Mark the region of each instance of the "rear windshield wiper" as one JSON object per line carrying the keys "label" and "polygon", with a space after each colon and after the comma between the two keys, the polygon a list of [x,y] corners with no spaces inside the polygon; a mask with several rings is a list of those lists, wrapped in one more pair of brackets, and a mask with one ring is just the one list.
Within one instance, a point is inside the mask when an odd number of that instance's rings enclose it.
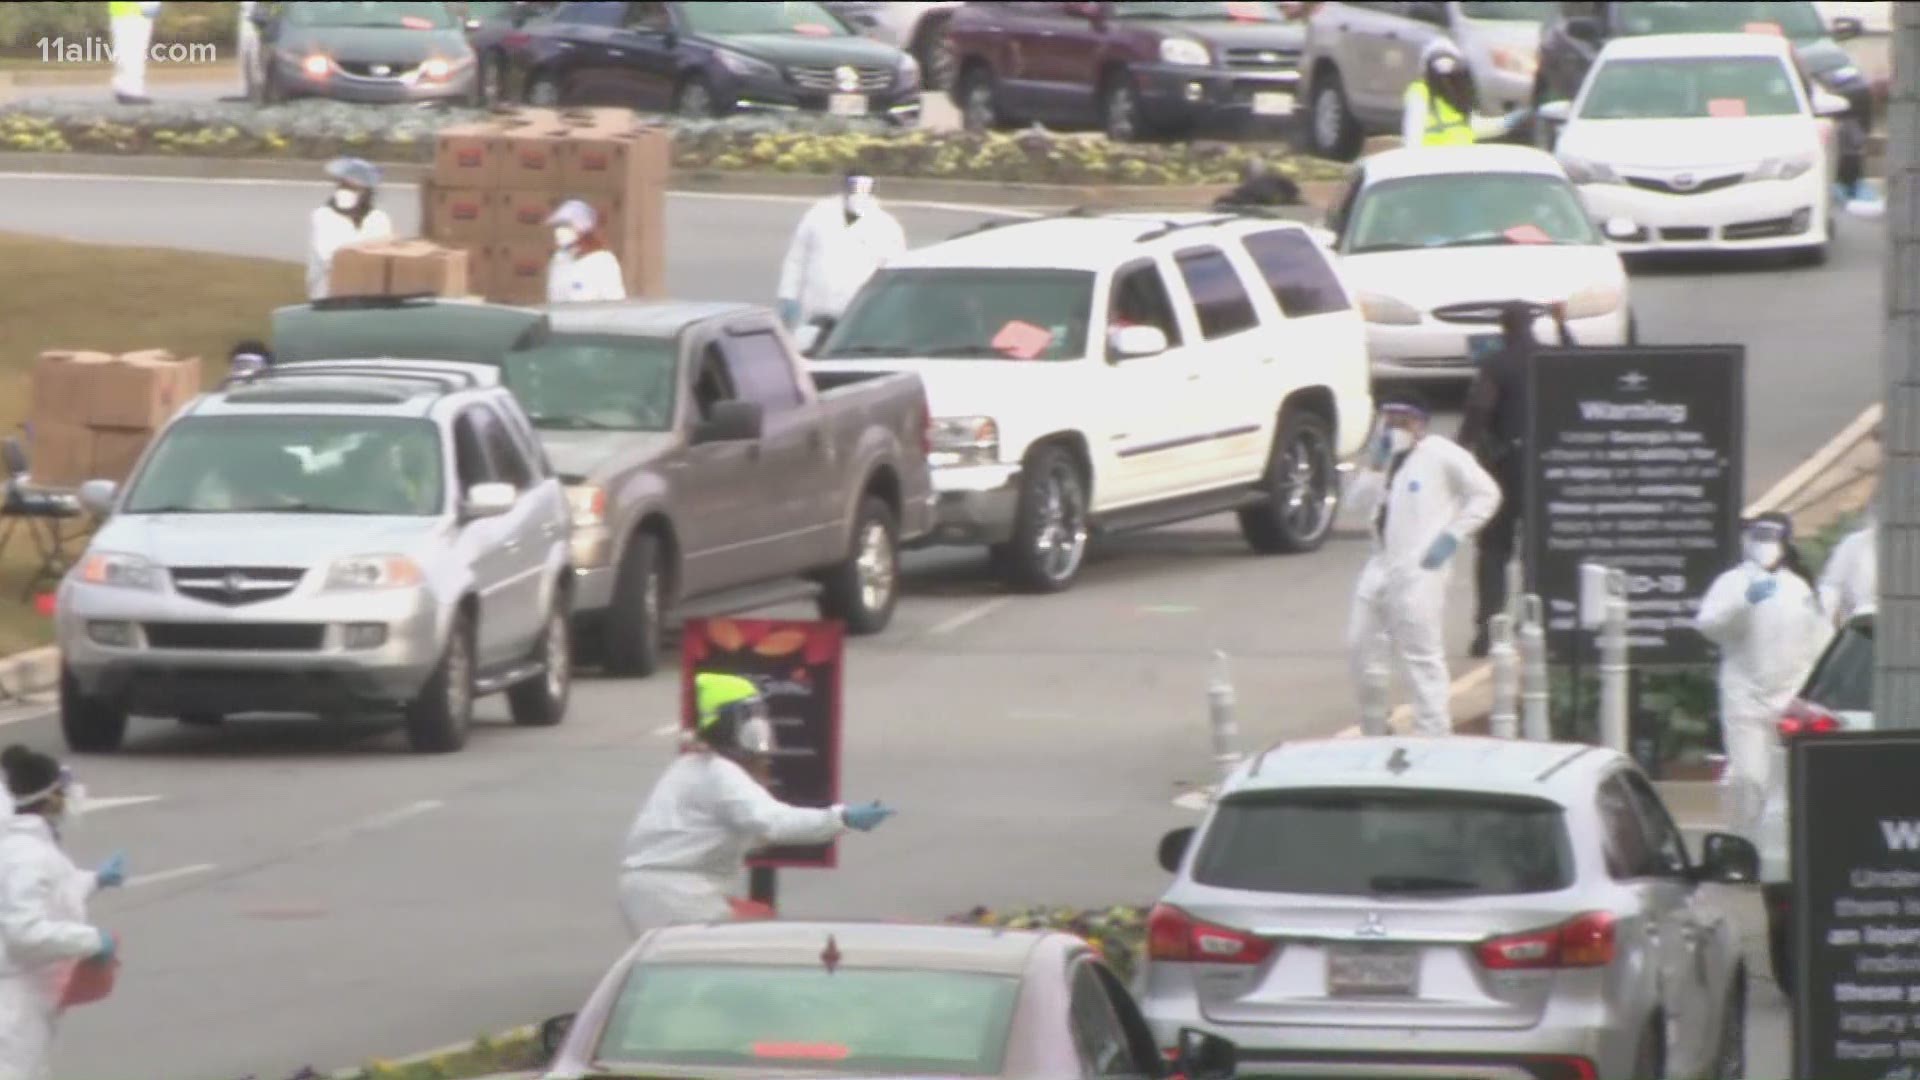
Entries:
{"label": "rear windshield wiper", "polygon": [[226,512],[218,510],[180,505],[158,505],[160,506],[130,508],[127,513],[135,515],[190,514],[202,514]]}
{"label": "rear windshield wiper", "polygon": [[1378,893],[1464,892],[1481,890],[1482,883],[1468,880],[1431,876],[1405,875],[1381,875],[1369,879],[1369,890]]}
{"label": "rear windshield wiper", "polygon": [[1424,249],[1427,245],[1397,242],[1363,245],[1351,249],[1350,254],[1363,254]]}

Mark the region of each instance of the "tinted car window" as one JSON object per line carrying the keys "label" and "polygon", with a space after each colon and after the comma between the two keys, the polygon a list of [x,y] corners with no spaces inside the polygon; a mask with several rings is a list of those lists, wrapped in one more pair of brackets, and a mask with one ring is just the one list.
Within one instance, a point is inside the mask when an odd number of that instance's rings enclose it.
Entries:
{"label": "tinted car window", "polygon": [[1628,880],[1655,875],[1657,866],[1647,832],[1634,805],[1634,799],[1620,778],[1616,777],[1603,784],[1598,793],[1597,807],[1602,829],[1602,840],[1609,874],[1617,880]]}
{"label": "tinted car window", "polygon": [[1542,22],[1553,17],[1560,5],[1550,0],[1483,0],[1478,2],[1469,1],[1461,4],[1462,14],[1469,19],[1508,21]]}
{"label": "tinted car window", "polygon": [[1230,20],[1236,22],[1282,22],[1286,17],[1275,2],[1226,2],[1222,0],[1120,0],[1113,5],[1115,17],[1123,19],[1137,19]]}
{"label": "tinted car window", "polygon": [[1640,818],[1655,872],[1668,875],[1682,875],[1686,873],[1689,863],[1683,836],[1675,826],[1668,811],[1644,776],[1636,773],[1623,774],[1622,780]]}
{"label": "tinted car window", "polygon": [[847,36],[851,33],[843,23],[819,5],[808,0],[786,0],[778,3],[727,3],[697,2],[684,4],[681,10],[693,32],[721,36],[749,34],[795,34],[814,37]]}
{"label": "tinted car window", "polygon": [[786,351],[772,334],[761,332],[728,337],[723,346],[732,383],[742,400],[759,404],[769,413],[798,407],[802,399],[792,362]]}
{"label": "tinted car window", "polygon": [[475,409],[478,427],[487,447],[488,455],[495,466],[501,481],[511,485],[518,491],[524,492],[532,488],[535,481],[532,467],[501,417],[490,409]]}
{"label": "tinted car window", "polygon": [[1136,325],[1155,326],[1164,332],[1170,346],[1181,344],[1182,337],[1165,281],[1157,265],[1147,262],[1123,269],[1115,275],[1110,305],[1109,326],[1115,328]]}
{"label": "tinted car window", "polygon": [[1382,181],[1362,189],[1346,227],[1341,250],[1353,254],[1454,246],[1496,246],[1530,244],[1592,245],[1601,242],[1575,188],[1559,176],[1523,174],[1437,174]]}
{"label": "tinted car window", "polygon": [[455,24],[445,2],[376,2],[290,3],[281,6],[290,24],[299,26],[410,29],[453,29]]}
{"label": "tinted car window", "polygon": [[1349,306],[1344,290],[1317,246],[1305,234],[1292,230],[1277,230],[1248,236],[1242,244],[1258,266],[1282,311],[1290,319],[1348,310]]}
{"label": "tinted car window", "polygon": [[1184,250],[1175,257],[1194,303],[1204,337],[1210,341],[1252,328],[1258,323],[1251,301],[1230,261],[1215,247]]}
{"label": "tinted car window", "polygon": [[553,17],[556,22],[609,27],[619,26],[626,4],[604,0],[580,0],[564,4],[554,12]]}
{"label": "tinted car window", "polygon": [[1834,712],[1871,712],[1873,708],[1874,650],[1874,621],[1870,618],[1854,620],[1837,635],[1813,671],[1801,696]]}
{"label": "tinted car window", "polygon": [[1241,795],[1225,799],[1205,837],[1192,874],[1200,884],[1240,890],[1319,895],[1514,895],[1558,891],[1571,883],[1573,863],[1563,812],[1542,801],[1446,791],[1367,791],[1335,789]]}
{"label": "tinted car window", "polygon": [[440,512],[444,501],[443,462],[439,428],[426,420],[275,415],[259,417],[193,417],[170,427],[133,484],[125,512],[140,515],[167,511],[201,514],[264,512],[297,508],[309,512],[430,517]]}
{"label": "tinted car window", "polygon": [[1104,987],[1090,964],[1081,963],[1075,971],[1071,987],[1070,1014],[1074,1037],[1088,1076],[1096,1077],[1130,1077],[1143,1075],[1135,1059],[1130,1042],[1111,1006]]}
{"label": "tinted car window", "polygon": [[470,410],[456,418],[453,428],[456,468],[462,496],[474,486],[500,480],[488,456],[485,434],[481,428],[474,411]]}
{"label": "tinted car window", "polygon": [[674,420],[677,371],[677,343],[667,338],[553,336],[533,348],[511,351],[501,361],[503,381],[519,400],[537,428],[545,430],[594,430],[667,431]]}
{"label": "tinted car window", "polygon": [[1666,0],[1638,0],[1633,3],[1619,4],[1621,33],[1632,35],[1695,33],[1739,33],[1757,25],[1775,25],[1788,37],[1798,40],[1820,39],[1826,36],[1825,27],[1814,5],[1806,0],[1717,0],[1713,2],[1670,2]]}
{"label": "tinted car window", "polygon": [[817,353],[820,359],[890,358],[1043,361],[1081,359],[1085,354],[1095,278],[1091,272],[986,268],[929,268],[925,269],[882,269],[860,291]]}

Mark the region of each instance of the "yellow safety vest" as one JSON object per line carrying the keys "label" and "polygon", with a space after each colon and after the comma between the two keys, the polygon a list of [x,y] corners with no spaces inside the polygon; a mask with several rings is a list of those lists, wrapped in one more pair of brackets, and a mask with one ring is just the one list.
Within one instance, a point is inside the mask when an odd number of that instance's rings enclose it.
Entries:
{"label": "yellow safety vest", "polygon": [[142,4],[138,2],[122,2],[122,0],[111,0],[108,4],[110,18],[114,19],[142,15]]}
{"label": "yellow safety vest", "polygon": [[1421,146],[1448,146],[1471,145],[1476,141],[1469,117],[1461,113],[1443,98],[1433,96],[1424,80],[1417,80],[1409,86],[1408,94],[1416,98],[1427,117]]}

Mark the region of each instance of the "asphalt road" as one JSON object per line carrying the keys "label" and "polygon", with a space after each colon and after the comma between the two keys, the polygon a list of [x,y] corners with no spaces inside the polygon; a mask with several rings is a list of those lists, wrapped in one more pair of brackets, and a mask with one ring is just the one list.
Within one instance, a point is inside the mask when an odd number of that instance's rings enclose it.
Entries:
{"label": "asphalt road", "polygon": [[[62,1032],[61,1075],[99,1080],[272,1080],[306,1064],[328,1067],[430,1047],[576,1007],[623,943],[611,889],[618,845],[633,810],[670,752],[675,684],[594,680],[580,684],[568,723],[550,731],[513,730],[497,701],[465,754],[427,759],[409,756],[393,733],[289,721],[199,733],[154,720],[139,726],[127,754],[78,762],[95,795],[131,800],[87,818],[76,846],[91,859],[124,847],[139,874],[163,876],[97,902],[97,918],[126,937],[121,985],[110,1004],[73,1013]],[[1048,598],[1004,598],[972,552],[916,557],[895,629],[851,648],[845,783],[849,799],[881,797],[902,811],[882,832],[845,842],[838,872],[789,872],[782,905],[790,914],[939,917],[980,904],[1148,902],[1164,881],[1152,858],[1158,835],[1190,819],[1169,802],[1182,785],[1206,779],[1205,683],[1213,648],[1232,652],[1247,744],[1334,733],[1353,722],[1341,634],[1364,544],[1350,529],[1314,557],[1265,560],[1248,555],[1225,519],[1114,542],[1071,593]],[[1833,263],[1823,270],[1696,268],[1637,276],[1634,302],[1647,341],[1744,342],[1749,346],[1749,491],[1757,495],[1877,397],[1882,237],[1849,220]],[[0,229],[98,241],[300,258],[304,216],[323,186],[0,176]],[[683,296],[765,300],[799,205],[789,200],[675,196],[669,217],[672,291]],[[1755,986],[1754,1078],[1786,1059],[1780,999],[1766,983]],[[900,208],[912,240],[923,244],[978,219],[968,212]],[[24,709],[0,736],[59,750],[52,722]],[[387,200],[402,231],[413,227],[413,193],[396,190]],[[1464,573],[1453,630],[1465,631]]]}

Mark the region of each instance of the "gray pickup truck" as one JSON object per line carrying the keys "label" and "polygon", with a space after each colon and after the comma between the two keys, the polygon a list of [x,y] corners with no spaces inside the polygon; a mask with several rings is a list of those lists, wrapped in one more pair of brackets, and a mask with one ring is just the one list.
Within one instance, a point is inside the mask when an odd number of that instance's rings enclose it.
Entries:
{"label": "gray pickup truck", "polygon": [[927,459],[928,406],[918,376],[815,381],[770,311],[742,304],[651,302],[564,305],[542,310],[418,298],[349,298],[279,309],[273,319],[273,349],[278,364],[323,360],[455,360],[496,364],[538,431],[544,453],[566,486],[573,513],[572,564],[575,620],[613,673],[646,676],[661,666],[666,629],[675,617],[747,610],[812,595],[825,618],[842,620],[854,634],[878,633],[888,624],[898,598],[899,550],[931,529],[931,483]]}

